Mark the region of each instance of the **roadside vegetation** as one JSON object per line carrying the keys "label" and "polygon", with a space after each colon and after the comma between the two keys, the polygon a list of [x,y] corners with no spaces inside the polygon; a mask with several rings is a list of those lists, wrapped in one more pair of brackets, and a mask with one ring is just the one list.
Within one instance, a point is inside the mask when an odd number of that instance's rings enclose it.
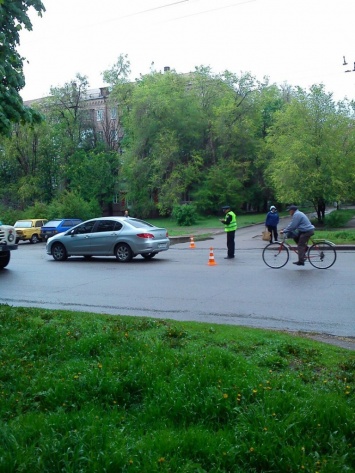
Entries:
{"label": "roadside vegetation", "polygon": [[[49,96],[31,102],[33,120],[21,120],[22,114],[6,116],[8,108],[3,108],[6,124],[5,129],[0,126],[0,218],[11,225],[20,218],[88,218],[103,215],[121,214],[128,207],[131,214],[146,219],[156,216],[169,217],[177,206],[191,201],[200,215],[217,215],[221,206],[227,203],[239,214],[251,211],[265,213],[271,201],[282,211],[290,203],[301,205],[308,203],[320,215],[325,204],[355,201],[354,185],[355,163],[354,106],[348,99],[336,102],[322,84],[315,84],[306,90],[288,85],[271,83],[266,76],[261,82],[249,72],[237,74],[232,71],[213,72],[209,66],[198,65],[190,74],[181,74],[172,69],[163,74],[155,69],[131,82],[131,67],[127,55],[121,54],[112,68],[101,73],[106,86],[93,91],[86,76],[79,73],[65,83],[51,88]],[[41,12],[40,2],[17,1],[4,3],[3,10],[10,26],[25,23],[28,3],[37,4],[37,13]],[[63,200],[82,201],[81,209],[76,206],[68,207]],[[32,213],[46,207],[50,215]],[[20,76],[19,86],[23,84],[22,70],[15,70]],[[17,9],[11,7],[13,3],[24,4]],[[8,102],[16,98],[8,94]],[[17,10],[24,12],[19,18]]]}
{"label": "roadside vegetation", "polygon": [[231,326],[178,322],[168,320],[22,308],[0,305],[1,338],[0,361],[0,471],[8,473],[23,471],[34,473],[57,472],[182,472],[186,473],[219,472],[300,472],[337,473],[355,471],[355,353],[289,334]]}
{"label": "roadside vegetation", "polygon": [[[312,219],[313,223],[316,227],[315,238],[330,240],[336,244],[355,244],[355,228],[346,227],[350,220],[355,217],[355,209],[342,209],[333,211],[327,215],[323,223],[321,225],[316,219]],[[195,236],[197,240],[208,236],[217,231],[223,231],[225,227],[220,223],[219,216],[211,216],[203,218],[197,216],[195,224],[189,225],[178,225],[174,218],[168,218],[150,219],[149,221],[155,225],[167,228],[170,236],[182,236],[184,235]],[[265,213],[259,214],[237,214],[238,229],[248,226],[256,224],[261,224],[265,222]],[[280,212],[280,217],[289,216],[287,211]],[[300,210],[312,213],[312,208],[304,209]],[[282,223],[278,226],[281,228]]]}

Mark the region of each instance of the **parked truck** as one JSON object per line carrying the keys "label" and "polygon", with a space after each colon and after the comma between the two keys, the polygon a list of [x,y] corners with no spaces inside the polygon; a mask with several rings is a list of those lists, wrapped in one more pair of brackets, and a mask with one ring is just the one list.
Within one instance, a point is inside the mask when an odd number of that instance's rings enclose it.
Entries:
{"label": "parked truck", "polygon": [[10,260],[11,251],[17,250],[18,246],[16,243],[16,231],[14,227],[7,225],[3,225],[0,220],[0,269],[5,268],[8,264]]}

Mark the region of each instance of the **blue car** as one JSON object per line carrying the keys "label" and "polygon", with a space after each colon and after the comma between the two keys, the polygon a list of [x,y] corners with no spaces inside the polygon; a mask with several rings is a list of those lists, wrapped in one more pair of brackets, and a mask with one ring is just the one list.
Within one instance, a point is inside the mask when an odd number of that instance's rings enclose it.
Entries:
{"label": "blue car", "polygon": [[41,227],[41,231],[40,236],[42,240],[46,240],[51,237],[59,233],[62,233],[70,229],[83,221],[80,219],[55,219],[49,221],[43,226]]}

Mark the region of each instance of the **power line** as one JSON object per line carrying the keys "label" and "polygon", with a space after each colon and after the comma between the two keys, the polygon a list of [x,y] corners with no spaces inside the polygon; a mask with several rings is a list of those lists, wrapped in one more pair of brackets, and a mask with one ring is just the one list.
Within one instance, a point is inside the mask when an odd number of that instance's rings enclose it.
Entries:
{"label": "power line", "polygon": [[[114,22],[118,20],[124,19],[141,15],[155,11],[171,7],[184,3],[193,3],[199,0],[178,0],[170,3],[135,12],[109,19],[102,22],[98,22],[89,26],[92,26]],[[211,12],[225,9],[249,3],[257,2],[259,0],[246,0],[219,7],[201,11],[195,13],[187,14],[183,16],[173,18],[165,21],[174,21]]]}

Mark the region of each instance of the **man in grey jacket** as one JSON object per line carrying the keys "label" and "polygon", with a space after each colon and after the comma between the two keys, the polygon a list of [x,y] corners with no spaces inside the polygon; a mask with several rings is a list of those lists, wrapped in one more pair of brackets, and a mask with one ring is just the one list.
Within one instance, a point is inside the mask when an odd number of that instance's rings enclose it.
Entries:
{"label": "man in grey jacket", "polygon": [[280,232],[281,234],[286,233],[288,238],[293,238],[297,244],[298,252],[298,261],[293,264],[300,266],[304,266],[305,257],[307,246],[308,240],[314,233],[315,228],[310,221],[306,215],[302,212],[298,210],[297,206],[292,205],[287,209],[292,217],[292,220],[289,225]]}

